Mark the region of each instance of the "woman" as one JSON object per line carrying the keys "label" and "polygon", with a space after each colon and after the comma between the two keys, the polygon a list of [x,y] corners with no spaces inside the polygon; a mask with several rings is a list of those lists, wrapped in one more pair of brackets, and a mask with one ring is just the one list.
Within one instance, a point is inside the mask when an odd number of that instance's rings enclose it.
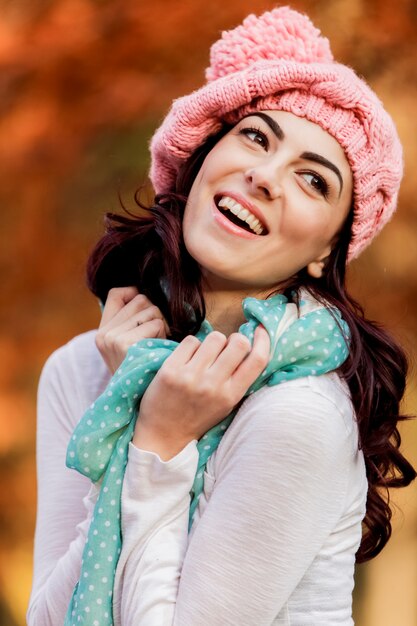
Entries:
{"label": "woman", "polygon": [[93,250],[88,269],[91,290],[105,303],[99,332],[81,335],[55,353],[45,367],[40,385],[38,438],[39,498],[34,584],[28,616],[28,624],[111,624],[172,625],[350,624],[354,564],[376,556],[389,539],[391,511],[384,496],[387,487],[408,485],[416,474],[399,450],[399,403],[404,392],[406,361],[402,351],[384,331],[367,320],[344,287],[345,263],[359,254],[390,217],[395,208],[402,171],[401,149],[394,125],[373,92],[350,69],[333,61],[328,43],[307,18],[285,7],[257,17],[251,16],[213,46],[207,86],[176,102],[152,142],[151,178],[157,194],[154,205],[144,218],[109,216],[108,231]]}

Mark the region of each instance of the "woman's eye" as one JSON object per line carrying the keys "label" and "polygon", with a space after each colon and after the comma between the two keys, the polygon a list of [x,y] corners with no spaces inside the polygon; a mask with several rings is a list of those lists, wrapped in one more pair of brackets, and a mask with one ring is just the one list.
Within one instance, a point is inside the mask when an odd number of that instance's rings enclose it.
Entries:
{"label": "woman's eye", "polygon": [[327,197],[329,192],[329,186],[325,179],[317,174],[310,172],[303,172],[302,175],[305,181],[316,191],[325,197]]}
{"label": "woman's eye", "polygon": [[261,146],[262,148],[267,149],[268,147],[268,140],[265,134],[261,130],[254,128],[241,128],[240,133],[246,136],[251,141]]}

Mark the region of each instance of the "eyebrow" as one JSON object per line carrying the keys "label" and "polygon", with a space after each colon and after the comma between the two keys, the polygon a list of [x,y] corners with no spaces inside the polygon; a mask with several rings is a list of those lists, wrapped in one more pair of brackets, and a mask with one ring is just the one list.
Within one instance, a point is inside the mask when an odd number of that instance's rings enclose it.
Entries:
{"label": "eyebrow", "polygon": [[286,137],[282,129],[279,125],[273,118],[266,114],[262,112],[254,112],[244,116],[247,117],[255,116],[259,117],[266,122],[266,123],[271,129],[278,139],[282,141]]}
{"label": "eyebrow", "polygon": [[[303,152],[300,158],[315,162],[326,167],[337,175],[340,185],[339,197],[343,189],[343,179],[339,168],[333,163],[324,157],[316,153],[310,152]],[[256,116],[261,118],[270,128],[277,138],[281,141],[286,137],[282,129],[274,119],[268,115],[262,112],[253,112],[244,117]]]}
{"label": "eyebrow", "polygon": [[310,152],[305,152],[301,154],[301,158],[318,163],[326,167],[335,173],[339,180],[340,188],[339,197],[343,189],[343,179],[339,168],[330,161],[324,157],[318,154]]}

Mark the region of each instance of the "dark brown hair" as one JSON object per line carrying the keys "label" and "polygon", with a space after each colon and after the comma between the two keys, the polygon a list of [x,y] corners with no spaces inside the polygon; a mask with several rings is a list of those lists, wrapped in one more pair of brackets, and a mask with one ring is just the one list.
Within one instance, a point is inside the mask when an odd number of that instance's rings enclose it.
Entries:
{"label": "dark brown hair", "polygon": [[[388,488],[406,486],[415,478],[416,472],[399,450],[401,440],[397,425],[398,421],[408,419],[398,411],[404,393],[407,370],[407,360],[403,351],[388,333],[376,323],[366,319],[362,308],[348,293],[345,283],[346,261],[351,234],[352,210],[328,259],[322,279],[313,279],[303,269],[285,285],[285,294],[291,298],[302,286],[326,306],[336,306],[349,327],[351,336],[350,354],[338,371],[349,387],[359,429],[359,444],[364,454],[368,483],[367,507],[361,544],[357,554],[357,561],[362,562],[374,557],[381,551],[391,535],[391,513]],[[170,193],[156,196],[154,203],[141,217],[125,211],[125,215],[110,213],[106,215],[106,231],[93,250],[88,262],[87,273],[89,289],[104,302],[111,287],[134,285],[161,309],[170,326],[172,338],[178,340],[189,334],[197,332],[205,315],[202,279],[199,266],[185,249],[182,233],[182,217],[190,188],[207,154],[215,144],[230,128],[225,126],[220,133],[208,139],[186,162],[179,173],[175,190]],[[145,208],[136,196],[139,207]]]}

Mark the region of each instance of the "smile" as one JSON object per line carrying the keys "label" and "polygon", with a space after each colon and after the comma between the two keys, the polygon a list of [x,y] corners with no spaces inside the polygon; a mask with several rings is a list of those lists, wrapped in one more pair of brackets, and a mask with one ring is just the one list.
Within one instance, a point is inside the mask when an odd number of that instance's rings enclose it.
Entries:
{"label": "smile", "polygon": [[215,202],[217,207],[222,214],[234,224],[247,231],[259,235],[267,234],[267,229],[261,222],[248,208],[241,205],[238,201],[227,195],[224,195],[215,197]]}

